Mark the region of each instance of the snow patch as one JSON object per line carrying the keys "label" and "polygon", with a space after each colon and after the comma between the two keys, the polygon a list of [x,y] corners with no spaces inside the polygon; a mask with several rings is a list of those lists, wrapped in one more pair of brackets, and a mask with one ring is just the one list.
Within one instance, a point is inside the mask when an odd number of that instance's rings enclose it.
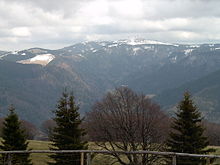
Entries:
{"label": "snow patch", "polygon": [[73,57],[74,61],[82,61],[84,59],[88,59],[86,57],[81,54],[75,54],[71,56],[72,59]]}
{"label": "snow patch", "polygon": [[151,47],[149,46],[144,46],[144,49],[151,49]]}
{"label": "snow patch", "polygon": [[77,54],[78,58],[79,57],[85,58],[82,54]]}
{"label": "snow patch", "polygon": [[172,56],[171,61],[172,63],[176,63],[177,57],[177,56],[173,57]]}
{"label": "snow patch", "polygon": [[41,54],[43,55],[38,55],[30,59],[31,62],[38,61],[46,61],[51,62],[49,61],[53,60],[54,56],[50,54]]}
{"label": "snow patch", "polygon": [[194,49],[186,49],[185,51],[184,49],[184,54],[187,55],[191,54]]}
{"label": "snow patch", "polygon": [[136,47],[138,48],[133,48],[134,55],[136,55],[139,50],[141,50],[141,48],[140,48]]}
{"label": "snow patch", "polygon": [[108,46],[109,48],[113,47],[117,47],[119,45],[117,44],[113,44]]}
{"label": "snow patch", "polygon": [[102,43],[104,42],[98,44],[102,45],[101,46],[105,47],[106,45],[106,43]]}
{"label": "snow patch", "polygon": [[27,64],[39,64],[44,66],[50,63],[55,57],[54,55],[50,54],[40,54],[42,55],[38,55],[32,58],[25,60],[18,61],[18,63]]}
{"label": "snow patch", "polygon": [[11,54],[16,55],[19,53],[17,51],[13,51],[12,53],[11,51]]}
{"label": "snow patch", "polygon": [[25,53],[20,54],[23,56],[24,56],[27,54]]}

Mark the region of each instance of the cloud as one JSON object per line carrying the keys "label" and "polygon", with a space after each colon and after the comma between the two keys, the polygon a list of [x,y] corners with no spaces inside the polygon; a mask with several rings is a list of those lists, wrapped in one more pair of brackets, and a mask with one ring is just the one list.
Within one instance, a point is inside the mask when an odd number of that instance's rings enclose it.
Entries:
{"label": "cloud", "polygon": [[137,36],[169,42],[182,43],[220,42],[220,27],[220,12],[218,8],[220,5],[220,0],[73,0],[66,0],[62,1],[58,0],[0,0],[0,50],[21,49],[38,46],[55,49],[64,46],[70,45],[76,42],[87,40],[113,40]]}
{"label": "cloud", "polygon": [[12,34],[16,37],[30,37],[31,35],[31,34],[30,30],[26,27],[16,27],[18,28],[13,28],[12,30]]}

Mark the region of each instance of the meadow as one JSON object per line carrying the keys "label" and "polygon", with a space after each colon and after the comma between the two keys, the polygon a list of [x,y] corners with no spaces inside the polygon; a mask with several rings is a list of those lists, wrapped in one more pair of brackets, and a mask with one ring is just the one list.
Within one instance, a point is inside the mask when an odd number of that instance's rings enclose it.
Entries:
{"label": "meadow", "polygon": [[[34,150],[49,150],[50,142],[46,141],[39,141],[33,140],[29,140],[29,149]],[[33,165],[47,165],[47,161],[48,162],[50,161],[50,157],[49,159],[48,154],[44,154],[38,153],[40,154],[36,153],[38,154],[31,154],[31,158],[33,163]]]}
{"label": "meadow", "polygon": [[[34,150],[49,150],[49,147],[51,143],[47,141],[43,141],[29,140],[29,149]],[[48,154],[31,154],[31,158],[33,163],[33,165],[47,165],[47,162],[50,161],[50,157],[49,159]],[[111,158],[109,156],[103,155],[97,155],[93,160],[93,164],[108,164]],[[213,153],[210,154],[220,155],[220,147],[212,146],[211,147],[216,149],[217,150]],[[95,143],[89,143],[89,149],[97,149],[97,147],[93,144]],[[215,165],[220,164],[220,159],[217,159],[213,165]]]}

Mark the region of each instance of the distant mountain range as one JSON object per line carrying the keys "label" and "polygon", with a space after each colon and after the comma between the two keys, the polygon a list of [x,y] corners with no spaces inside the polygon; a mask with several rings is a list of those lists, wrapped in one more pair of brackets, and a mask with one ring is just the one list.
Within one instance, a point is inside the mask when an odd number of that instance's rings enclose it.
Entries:
{"label": "distant mountain range", "polygon": [[81,108],[82,113],[90,110],[92,104],[103,96],[107,92],[119,86],[127,86],[137,91],[146,94],[162,105],[163,109],[170,111],[180,100],[184,91],[189,90],[195,97],[195,99],[206,118],[219,123],[220,112],[219,108],[220,90],[218,83],[220,79],[220,44],[185,45],[165,43],[140,39],[130,40],[108,41],[78,43],[71,46],[56,50],[51,50],[39,48],[33,48],[25,50],[10,52],[0,51],[0,114],[5,115],[7,108],[9,104],[14,104],[20,116],[25,119],[39,126],[43,120],[49,119],[52,115],[52,112],[64,88],[72,90]]}

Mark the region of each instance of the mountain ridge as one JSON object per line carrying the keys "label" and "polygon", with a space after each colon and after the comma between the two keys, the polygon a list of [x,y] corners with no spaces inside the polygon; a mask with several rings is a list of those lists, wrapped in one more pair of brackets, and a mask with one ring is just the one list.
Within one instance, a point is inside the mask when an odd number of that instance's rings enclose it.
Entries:
{"label": "mountain ridge", "polygon": [[[0,100],[0,106],[2,110],[0,114],[5,115],[7,107],[11,103],[15,104],[21,117],[38,125],[44,120],[51,118],[53,109],[55,108],[56,102],[61,94],[63,89],[66,88],[73,91],[81,107],[81,113],[89,111],[93,103],[101,98],[107,92],[119,86],[126,85],[134,90],[145,94],[158,95],[169,89],[173,90],[188,82],[194,81],[210,74],[220,69],[220,44],[187,45],[163,43],[158,41],[136,40],[122,40],[120,41],[114,41],[84,42],[65,47],[61,49],[53,50],[38,48],[34,48],[13,52],[5,52],[0,54],[0,66],[3,68],[0,71],[0,93],[2,93]],[[48,60],[51,56],[53,59],[44,63],[38,59]],[[38,114],[38,118],[34,118],[35,114]],[[47,55],[48,58],[42,58]],[[26,64],[20,64],[21,61]],[[163,103],[165,99],[160,102]]]}

